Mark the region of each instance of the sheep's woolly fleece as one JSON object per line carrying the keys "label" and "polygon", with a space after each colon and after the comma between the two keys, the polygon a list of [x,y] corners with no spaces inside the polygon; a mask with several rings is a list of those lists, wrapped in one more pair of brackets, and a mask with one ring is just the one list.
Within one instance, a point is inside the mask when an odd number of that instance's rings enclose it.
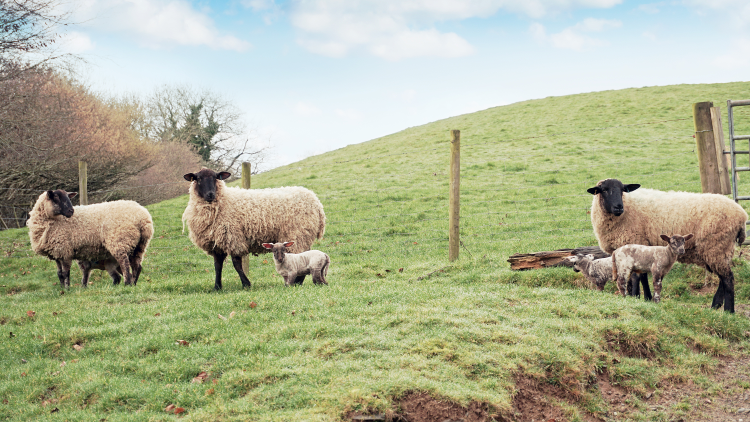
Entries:
{"label": "sheep's woolly fleece", "polygon": [[198,247],[210,254],[214,249],[218,249],[232,256],[243,256],[251,253],[255,255],[267,252],[261,243],[276,243],[283,240],[292,240],[296,242],[289,252],[297,253],[309,250],[315,240],[323,237],[325,230],[325,214],[321,203],[313,192],[303,187],[286,187],[262,189],[245,189],[229,187],[221,180],[216,180],[216,200],[209,203],[200,198],[195,189],[196,182],[192,182],[189,189],[189,201],[182,218],[184,224],[188,227],[190,240]]}
{"label": "sheep's woolly fleece", "polygon": [[703,267],[710,266],[712,271],[723,274],[729,270],[735,242],[744,240],[745,226],[749,216],[740,205],[722,195],[670,191],[666,192],[641,188],[630,193],[622,193],[624,213],[618,217],[607,213],[603,207],[601,195],[594,195],[591,214],[593,228],[601,249],[610,254],[616,249],[627,244],[637,244],[651,246],[667,245],[660,237],[661,234],[671,235],[682,233],[693,233],[695,237],[686,243],[686,253],[678,257],[678,262],[695,264]]}
{"label": "sheep's woolly fleece", "polygon": [[154,232],[152,218],[148,211],[136,202],[122,200],[91,205],[74,207],[74,214],[69,219],[61,215],[53,216],[52,211],[52,204],[45,191],[39,197],[31,212],[27,224],[32,248],[34,252],[52,259],[97,261],[124,255],[130,255],[140,244],[139,251],[141,259]]}

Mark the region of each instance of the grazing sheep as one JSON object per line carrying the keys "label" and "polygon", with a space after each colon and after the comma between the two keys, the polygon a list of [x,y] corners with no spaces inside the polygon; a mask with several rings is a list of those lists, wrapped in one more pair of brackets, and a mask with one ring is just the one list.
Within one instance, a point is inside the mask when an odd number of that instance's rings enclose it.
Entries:
{"label": "grazing sheep", "polygon": [[580,272],[595,286],[597,290],[602,291],[607,282],[612,280],[612,258],[608,257],[600,259],[594,259],[594,256],[590,254],[585,256],[580,254],[565,258],[574,263],[573,267],[576,272]]}
{"label": "grazing sheep", "polygon": [[662,280],[671,269],[678,257],[686,253],[685,243],[694,237],[692,233],[685,236],[677,235],[670,236],[660,235],[661,239],[669,244],[665,246],[648,246],[633,244],[625,245],[615,250],[612,255],[612,275],[616,280],[619,291],[624,297],[626,292],[626,281],[629,280],[632,272],[651,273],[653,277],[654,291],[654,302],[659,303],[661,296]]}
{"label": "grazing sheep", "polygon": [[309,250],[314,241],[323,237],[325,229],[325,214],[321,203],[313,192],[302,187],[287,187],[263,189],[228,188],[223,181],[231,175],[227,172],[216,172],[205,168],[197,173],[184,174],[184,178],[191,182],[189,201],[182,218],[189,228],[191,242],[214,258],[215,278],[215,290],[222,290],[221,276],[224,260],[229,255],[244,287],[251,287],[250,282],[242,269],[241,258],[250,253],[256,255],[267,252],[262,243],[274,243],[284,239],[296,239],[290,252],[296,253]]}
{"label": "grazing sheep", "polygon": [[[678,262],[698,265],[719,276],[720,282],[712,303],[712,308],[719,308],[723,305],[725,311],[734,312],[734,277],[730,267],[735,242],[742,244],[746,236],[746,223],[748,216],[742,207],[722,195],[640,189],[638,184],[625,185],[617,179],[605,179],[587,191],[594,195],[591,213],[592,223],[599,245],[605,252],[612,253],[615,249],[628,244],[655,246],[663,244],[661,233],[691,233],[696,236],[685,244],[685,253],[677,258]],[[644,293],[648,285],[646,275],[642,274],[640,278],[644,285]]]}
{"label": "grazing sheep", "polygon": [[[77,194],[69,194],[63,190],[42,192],[30,213],[30,217],[27,223],[32,248],[37,254],[45,256],[56,262],[61,286],[70,287],[70,269],[72,260],[79,260],[84,276],[82,283],[86,287],[88,280],[88,271],[95,261],[100,261],[106,267],[116,262],[124,276],[126,285],[136,284],[142,269],[142,261],[146,250],[154,231],[151,215],[146,209],[133,201],[116,201],[91,205],[73,207],[69,199]],[[116,285],[120,279],[113,276]]]}
{"label": "grazing sheep", "polygon": [[295,284],[301,285],[307,275],[311,274],[315,284],[328,284],[325,278],[330,262],[329,256],[323,252],[316,250],[311,250],[296,254],[286,253],[287,248],[293,246],[295,242],[282,242],[273,244],[269,243],[263,243],[264,248],[272,251],[273,253],[276,270],[285,280],[285,285],[288,286]]}

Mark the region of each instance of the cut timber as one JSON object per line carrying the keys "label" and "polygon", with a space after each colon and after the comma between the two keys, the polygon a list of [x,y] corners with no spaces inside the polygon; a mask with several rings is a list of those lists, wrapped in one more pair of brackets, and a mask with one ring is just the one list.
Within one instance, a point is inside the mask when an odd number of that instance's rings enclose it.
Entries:
{"label": "cut timber", "polygon": [[571,267],[574,265],[564,258],[578,254],[592,254],[596,259],[608,257],[610,255],[601,250],[598,246],[590,246],[588,247],[581,247],[573,249],[561,249],[553,251],[548,251],[525,254],[515,254],[509,257],[508,261],[511,265],[511,270],[517,270],[536,269],[559,266]]}

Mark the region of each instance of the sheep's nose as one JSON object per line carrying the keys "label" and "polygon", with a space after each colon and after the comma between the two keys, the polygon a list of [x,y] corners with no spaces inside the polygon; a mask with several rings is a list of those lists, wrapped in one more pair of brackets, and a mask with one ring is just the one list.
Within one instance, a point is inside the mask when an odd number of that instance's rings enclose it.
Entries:
{"label": "sheep's nose", "polygon": [[215,200],[215,194],[211,193],[207,193],[205,199],[207,200],[205,201],[211,202]]}
{"label": "sheep's nose", "polygon": [[621,205],[617,206],[614,206],[613,209],[613,213],[617,216],[621,215],[624,211],[624,207]]}
{"label": "sheep's nose", "polygon": [[73,216],[74,212],[72,209],[71,210],[67,210],[62,214],[67,218],[69,218]]}

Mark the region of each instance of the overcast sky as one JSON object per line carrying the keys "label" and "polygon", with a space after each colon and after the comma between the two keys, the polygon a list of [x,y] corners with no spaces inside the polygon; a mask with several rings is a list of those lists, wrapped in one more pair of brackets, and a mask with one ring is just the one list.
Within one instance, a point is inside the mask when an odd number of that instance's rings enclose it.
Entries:
{"label": "overcast sky", "polygon": [[750,80],[750,3],[746,0],[681,0],[658,2],[616,0],[265,0],[211,1],[165,0],[72,0],[73,20],[79,23],[69,29],[62,48],[80,54],[89,62],[84,75],[94,89],[109,94],[132,93],[146,95],[163,84],[185,84],[219,93],[244,110],[248,126],[255,128],[262,139],[270,139],[275,149],[267,168],[451,116],[530,99],[612,89],[685,83],[712,83]]}

